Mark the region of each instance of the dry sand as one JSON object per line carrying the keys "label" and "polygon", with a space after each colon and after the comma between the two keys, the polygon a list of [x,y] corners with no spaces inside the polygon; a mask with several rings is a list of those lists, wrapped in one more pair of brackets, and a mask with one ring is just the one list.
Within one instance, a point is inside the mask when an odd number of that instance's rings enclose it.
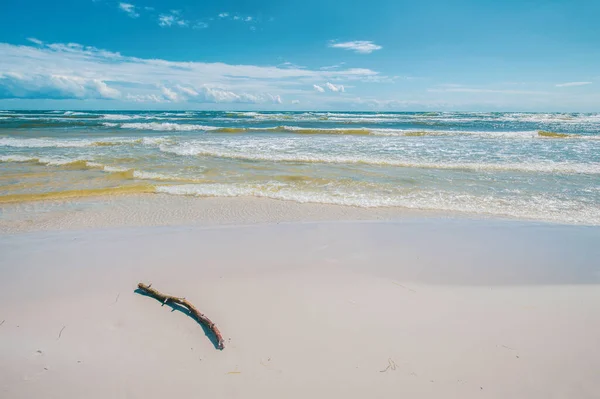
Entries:
{"label": "dry sand", "polygon": [[[0,235],[0,398],[153,398],[172,397],[249,398],[594,398],[600,397],[600,246],[600,228],[489,220],[407,217],[393,222],[325,221],[326,217],[308,207],[303,219],[323,221],[220,226],[188,218],[185,226],[99,228],[81,230],[77,220],[88,220],[97,208],[54,220],[42,231]],[[140,280],[162,291],[187,298],[216,322],[226,338],[226,348],[219,352],[194,319],[133,291]],[[272,217],[277,220],[295,220],[292,213]],[[355,211],[339,209],[329,215],[342,215]],[[258,222],[240,217],[239,223]]]}

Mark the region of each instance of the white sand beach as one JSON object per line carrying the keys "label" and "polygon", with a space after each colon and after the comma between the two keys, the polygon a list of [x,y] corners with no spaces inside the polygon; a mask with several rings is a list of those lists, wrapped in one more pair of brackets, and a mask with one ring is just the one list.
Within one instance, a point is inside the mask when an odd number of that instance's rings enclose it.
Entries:
{"label": "white sand beach", "polygon": [[[303,204],[257,199],[198,199],[152,196],[144,197],[83,201],[73,210],[55,201],[3,206],[0,245],[0,390],[1,398],[157,398],[167,396],[229,398],[372,398],[395,397],[428,398],[595,398],[600,397],[600,317],[600,228],[416,213]],[[216,323],[225,338],[226,349],[219,351],[200,325],[185,314],[135,291],[138,282],[150,283],[162,292],[187,298]]]}

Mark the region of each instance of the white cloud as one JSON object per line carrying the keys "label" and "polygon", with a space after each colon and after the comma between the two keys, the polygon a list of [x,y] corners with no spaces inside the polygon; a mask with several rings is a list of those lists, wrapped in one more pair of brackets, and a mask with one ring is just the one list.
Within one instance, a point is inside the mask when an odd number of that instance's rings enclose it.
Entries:
{"label": "white cloud", "polygon": [[544,91],[526,90],[505,89],[487,88],[481,88],[467,87],[457,84],[443,84],[436,88],[431,88],[426,90],[429,92],[440,93],[444,92],[467,93],[497,94],[520,95],[550,94]]}
{"label": "white cloud", "polygon": [[209,27],[209,24],[201,21],[197,21],[193,26],[194,29],[205,29]]}
{"label": "white cloud", "polygon": [[161,100],[165,99],[172,102],[187,102],[210,103],[270,103],[281,104],[282,100],[280,96],[267,93],[254,94],[241,92],[236,92],[208,85],[204,85],[200,87],[192,87],[180,85],[176,85],[172,87],[162,87],[161,90],[164,97]]}
{"label": "white cloud", "polygon": [[172,26],[175,20],[175,17],[171,15],[160,15],[159,18],[159,25],[163,27]]}
{"label": "white cloud", "polygon": [[184,27],[188,26],[189,22],[187,20],[180,18],[180,12],[176,10],[172,10],[170,14],[163,14],[159,15],[159,26],[164,27],[168,27],[176,25],[177,26]]}
{"label": "white cloud", "polygon": [[170,101],[172,101],[176,102],[180,100],[180,96],[174,91],[173,90],[166,87],[162,87],[161,90],[164,97]]}
{"label": "white cloud", "polygon": [[27,38],[27,40],[33,43],[38,45],[42,45],[43,43],[42,41],[35,38]]}
{"label": "white cloud", "polygon": [[[224,63],[186,62],[175,62],[158,59],[147,59],[124,56],[119,53],[73,43],[63,43],[45,44],[39,41],[40,45],[13,45],[0,42],[0,98],[56,99],[60,98],[83,99],[117,99],[122,102],[186,102],[280,104],[284,96],[292,96],[303,100],[302,96],[313,96],[315,91],[306,89],[315,81],[334,82],[337,89],[349,81],[362,81],[380,75],[371,69],[353,68],[330,70],[313,70],[290,65],[284,67],[247,65],[233,65]],[[325,92],[324,86],[313,85],[314,90]]]}
{"label": "white cloud", "polygon": [[131,18],[135,18],[139,17],[139,13],[137,13],[134,5],[129,3],[125,3],[121,2],[120,4],[119,2],[119,8],[123,11],[127,13]]}
{"label": "white cloud", "polygon": [[154,103],[162,103],[166,102],[164,98],[155,94],[147,94],[143,95],[131,94],[127,94],[125,98],[128,101],[138,103],[145,103],[149,102]]}
{"label": "white cloud", "polygon": [[26,75],[12,72],[10,73],[0,73],[0,98],[36,98],[59,99],[118,99],[121,95],[120,91],[110,87],[103,80],[64,75]]}
{"label": "white cloud", "polygon": [[342,85],[335,85],[329,82],[327,82],[326,85],[326,87],[330,90],[334,92],[344,92],[344,86]]}
{"label": "white cloud", "polygon": [[592,84],[593,82],[586,81],[583,81],[579,82],[570,82],[558,84],[556,84],[556,87],[567,87],[580,86]]}
{"label": "white cloud", "polygon": [[374,43],[371,41],[353,41],[338,43],[334,41],[329,42],[329,47],[335,48],[339,48],[353,51],[357,53],[364,54],[368,54],[374,51],[382,49],[383,47]]}
{"label": "white cloud", "polygon": [[300,104],[300,100],[293,100],[292,99],[291,104],[297,105],[295,104]]}
{"label": "white cloud", "polygon": [[321,67],[320,69],[323,70],[332,70],[337,69],[345,65],[345,62],[341,62],[341,63],[333,65]]}
{"label": "white cloud", "polygon": [[228,12],[223,12],[218,14],[218,18],[224,19],[228,19],[236,21],[241,21],[251,23],[260,22],[258,19],[252,16],[233,15]]}

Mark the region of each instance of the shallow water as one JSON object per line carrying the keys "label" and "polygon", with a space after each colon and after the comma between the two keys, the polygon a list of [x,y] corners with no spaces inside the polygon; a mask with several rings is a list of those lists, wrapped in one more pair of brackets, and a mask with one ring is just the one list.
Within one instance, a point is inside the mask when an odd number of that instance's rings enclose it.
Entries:
{"label": "shallow water", "polygon": [[157,192],[175,195],[217,196],[254,196],[297,201],[372,207],[386,206],[475,213],[568,223],[600,225],[600,114],[464,113],[207,112],[145,112],[1,111],[0,117],[0,203],[56,198],[74,198],[94,195]]}

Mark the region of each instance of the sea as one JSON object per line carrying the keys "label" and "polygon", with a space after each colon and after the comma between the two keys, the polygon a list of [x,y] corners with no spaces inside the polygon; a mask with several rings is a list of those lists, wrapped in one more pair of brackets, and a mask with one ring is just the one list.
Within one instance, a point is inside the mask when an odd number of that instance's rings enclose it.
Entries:
{"label": "sea", "polygon": [[432,112],[300,112],[116,111],[18,111],[0,110],[0,206],[10,203],[46,200],[70,200],[93,196],[147,194],[206,197],[261,197],[305,203],[335,204],[358,207],[394,207],[585,225],[600,225],[600,113]]}

